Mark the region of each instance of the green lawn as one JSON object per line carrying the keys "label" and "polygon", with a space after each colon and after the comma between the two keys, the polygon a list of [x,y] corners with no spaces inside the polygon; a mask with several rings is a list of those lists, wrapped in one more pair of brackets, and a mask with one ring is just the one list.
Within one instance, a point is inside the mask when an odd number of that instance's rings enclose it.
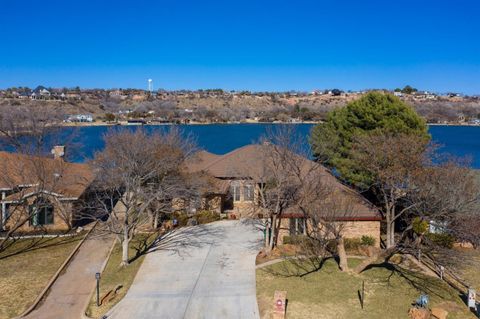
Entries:
{"label": "green lawn", "polygon": [[96,295],[94,294],[86,311],[87,315],[93,318],[100,318],[110,309],[124,297],[132,283],[146,255],[144,254],[139,255],[138,258],[133,258],[139,251],[143,251],[146,245],[150,244],[156,237],[157,233],[151,234],[140,234],[135,237],[131,244],[129,254],[131,261],[127,267],[120,267],[122,252],[120,243],[116,243],[105,269],[101,276],[100,293],[101,298],[107,294],[111,290],[115,289],[119,285],[123,286],[111,302],[103,304],[99,307],[96,306]]}
{"label": "green lawn", "polygon": [[[431,297],[431,306],[440,306],[449,311],[449,319],[455,318],[460,319],[475,318],[467,309],[458,295],[448,286],[439,280],[416,273],[405,271],[400,272],[392,267],[377,267],[368,270],[359,275],[354,275],[340,272],[334,260],[328,260],[321,270],[309,274],[302,277],[290,277],[282,276],[285,268],[290,266],[285,262],[257,270],[257,297],[262,318],[270,318],[270,312],[273,307],[274,290],[287,290],[288,307],[287,305],[287,318],[313,318],[320,319],[324,318],[373,319],[383,319],[408,318],[407,314],[412,302],[424,291]],[[358,292],[362,285],[362,281],[365,281],[365,307],[362,311],[359,300]],[[351,266],[357,264],[359,260],[350,260]]]}
{"label": "green lawn", "polygon": [[42,238],[23,239],[18,241],[0,254],[0,318],[11,318],[20,314],[30,306],[44,288],[48,282],[83,237],[82,235],[72,237],[52,238]]}

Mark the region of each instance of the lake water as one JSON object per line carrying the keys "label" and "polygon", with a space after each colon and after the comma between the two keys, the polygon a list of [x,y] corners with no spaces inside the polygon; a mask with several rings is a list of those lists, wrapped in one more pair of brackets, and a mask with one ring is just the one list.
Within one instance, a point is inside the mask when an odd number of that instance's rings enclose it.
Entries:
{"label": "lake water", "polygon": [[[218,154],[223,154],[241,146],[258,141],[260,137],[266,133],[268,129],[279,124],[214,124],[210,125],[178,125],[185,133],[192,134],[196,139],[198,146],[206,150]],[[476,168],[480,168],[480,127],[468,126],[431,126],[429,130],[435,142],[443,145],[442,151],[448,152],[457,156],[470,156],[472,159],[472,166]],[[103,149],[103,143],[102,136],[110,129],[133,129],[133,127],[119,127],[93,126],[91,127],[78,127],[76,142],[81,146],[79,155],[75,155],[74,161],[82,161],[93,156],[94,152]],[[299,133],[307,136],[314,124],[291,124],[296,126]],[[169,126],[146,126],[146,130],[156,130],[165,129]]]}

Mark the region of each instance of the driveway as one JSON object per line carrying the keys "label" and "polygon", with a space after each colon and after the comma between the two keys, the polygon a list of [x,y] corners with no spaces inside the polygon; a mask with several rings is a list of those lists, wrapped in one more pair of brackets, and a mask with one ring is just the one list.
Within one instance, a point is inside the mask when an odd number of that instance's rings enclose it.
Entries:
{"label": "driveway", "polygon": [[114,241],[114,237],[97,233],[97,229],[94,229],[90,235],[80,247],[78,251],[66,268],[65,272],[59,276],[50,289],[45,299],[37,308],[24,318],[35,319],[81,318],[96,282],[95,275],[101,268]]}
{"label": "driveway", "polygon": [[157,248],[147,255],[130,289],[124,299],[107,314],[108,318],[162,318],[169,319],[186,318],[190,319],[241,318],[260,318],[256,298],[255,269],[255,257],[262,244],[262,233],[249,221],[221,221],[205,225],[183,228],[159,240]]}

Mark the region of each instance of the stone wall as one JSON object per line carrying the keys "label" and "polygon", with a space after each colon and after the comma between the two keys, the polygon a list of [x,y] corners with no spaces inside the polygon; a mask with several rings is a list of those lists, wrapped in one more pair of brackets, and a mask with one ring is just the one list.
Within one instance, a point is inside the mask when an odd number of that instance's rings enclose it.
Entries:
{"label": "stone wall", "polygon": [[360,238],[363,236],[370,236],[375,238],[375,246],[378,247],[380,246],[380,221],[355,221],[353,222],[345,222],[344,231],[343,229],[344,238]]}
{"label": "stone wall", "polygon": [[[380,221],[354,221],[352,222],[340,222],[344,224],[343,232],[344,238],[360,238],[363,236],[372,236],[375,240],[375,246],[378,247],[380,246]],[[278,244],[283,244],[283,237],[292,235],[290,234],[289,225],[290,225],[289,218],[283,218],[281,221],[279,233]],[[307,225],[308,228],[312,228],[310,227]]]}

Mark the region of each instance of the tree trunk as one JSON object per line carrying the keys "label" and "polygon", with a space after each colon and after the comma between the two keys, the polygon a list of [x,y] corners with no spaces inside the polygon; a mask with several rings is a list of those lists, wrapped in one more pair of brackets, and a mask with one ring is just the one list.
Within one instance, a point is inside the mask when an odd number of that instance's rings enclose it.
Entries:
{"label": "tree trunk", "polygon": [[373,264],[382,263],[386,261],[396,252],[397,252],[397,247],[393,247],[389,249],[382,250],[376,249],[372,247],[372,255],[366,259],[356,267],[355,267],[353,271],[358,274],[362,272],[368,267]]}
{"label": "tree trunk", "polygon": [[158,215],[160,214],[156,213],[155,213],[153,221],[153,228],[155,231],[158,227],[158,219],[159,221]]}
{"label": "tree trunk", "polygon": [[341,237],[336,240],[337,252],[339,259],[339,266],[341,270],[342,271],[346,272],[349,271],[348,264],[347,256],[344,245],[344,241],[343,237]]}
{"label": "tree trunk", "polygon": [[264,233],[265,248],[268,249],[269,245],[269,238],[271,231],[271,226],[270,221],[267,221],[266,225],[265,226],[265,235]]}
{"label": "tree trunk", "polygon": [[272,220],[271,230],[270,234],[269,245],[268,251],[270,252],[273,250],[274,246],[275,239],[276,233],[276,224],[277,216],[275,215],[273,215]]}
{"label": "tree trunk", "polygon": [[129,262],[128,254],[129,248],[129,242],[130,240],[128,234],[128,229],[126,226],[124,229],[124,232],[122,240],[122,259],[121,266],[128,266]]}
{"label": "tree trunk", "polygon": [[389,249],[395,246],[395,240],[394,236],[395,232],[395,223],[393,219],[394,213],[395,213],[393,209],[393,208],[387,206],[386,219],[386,248]]}

